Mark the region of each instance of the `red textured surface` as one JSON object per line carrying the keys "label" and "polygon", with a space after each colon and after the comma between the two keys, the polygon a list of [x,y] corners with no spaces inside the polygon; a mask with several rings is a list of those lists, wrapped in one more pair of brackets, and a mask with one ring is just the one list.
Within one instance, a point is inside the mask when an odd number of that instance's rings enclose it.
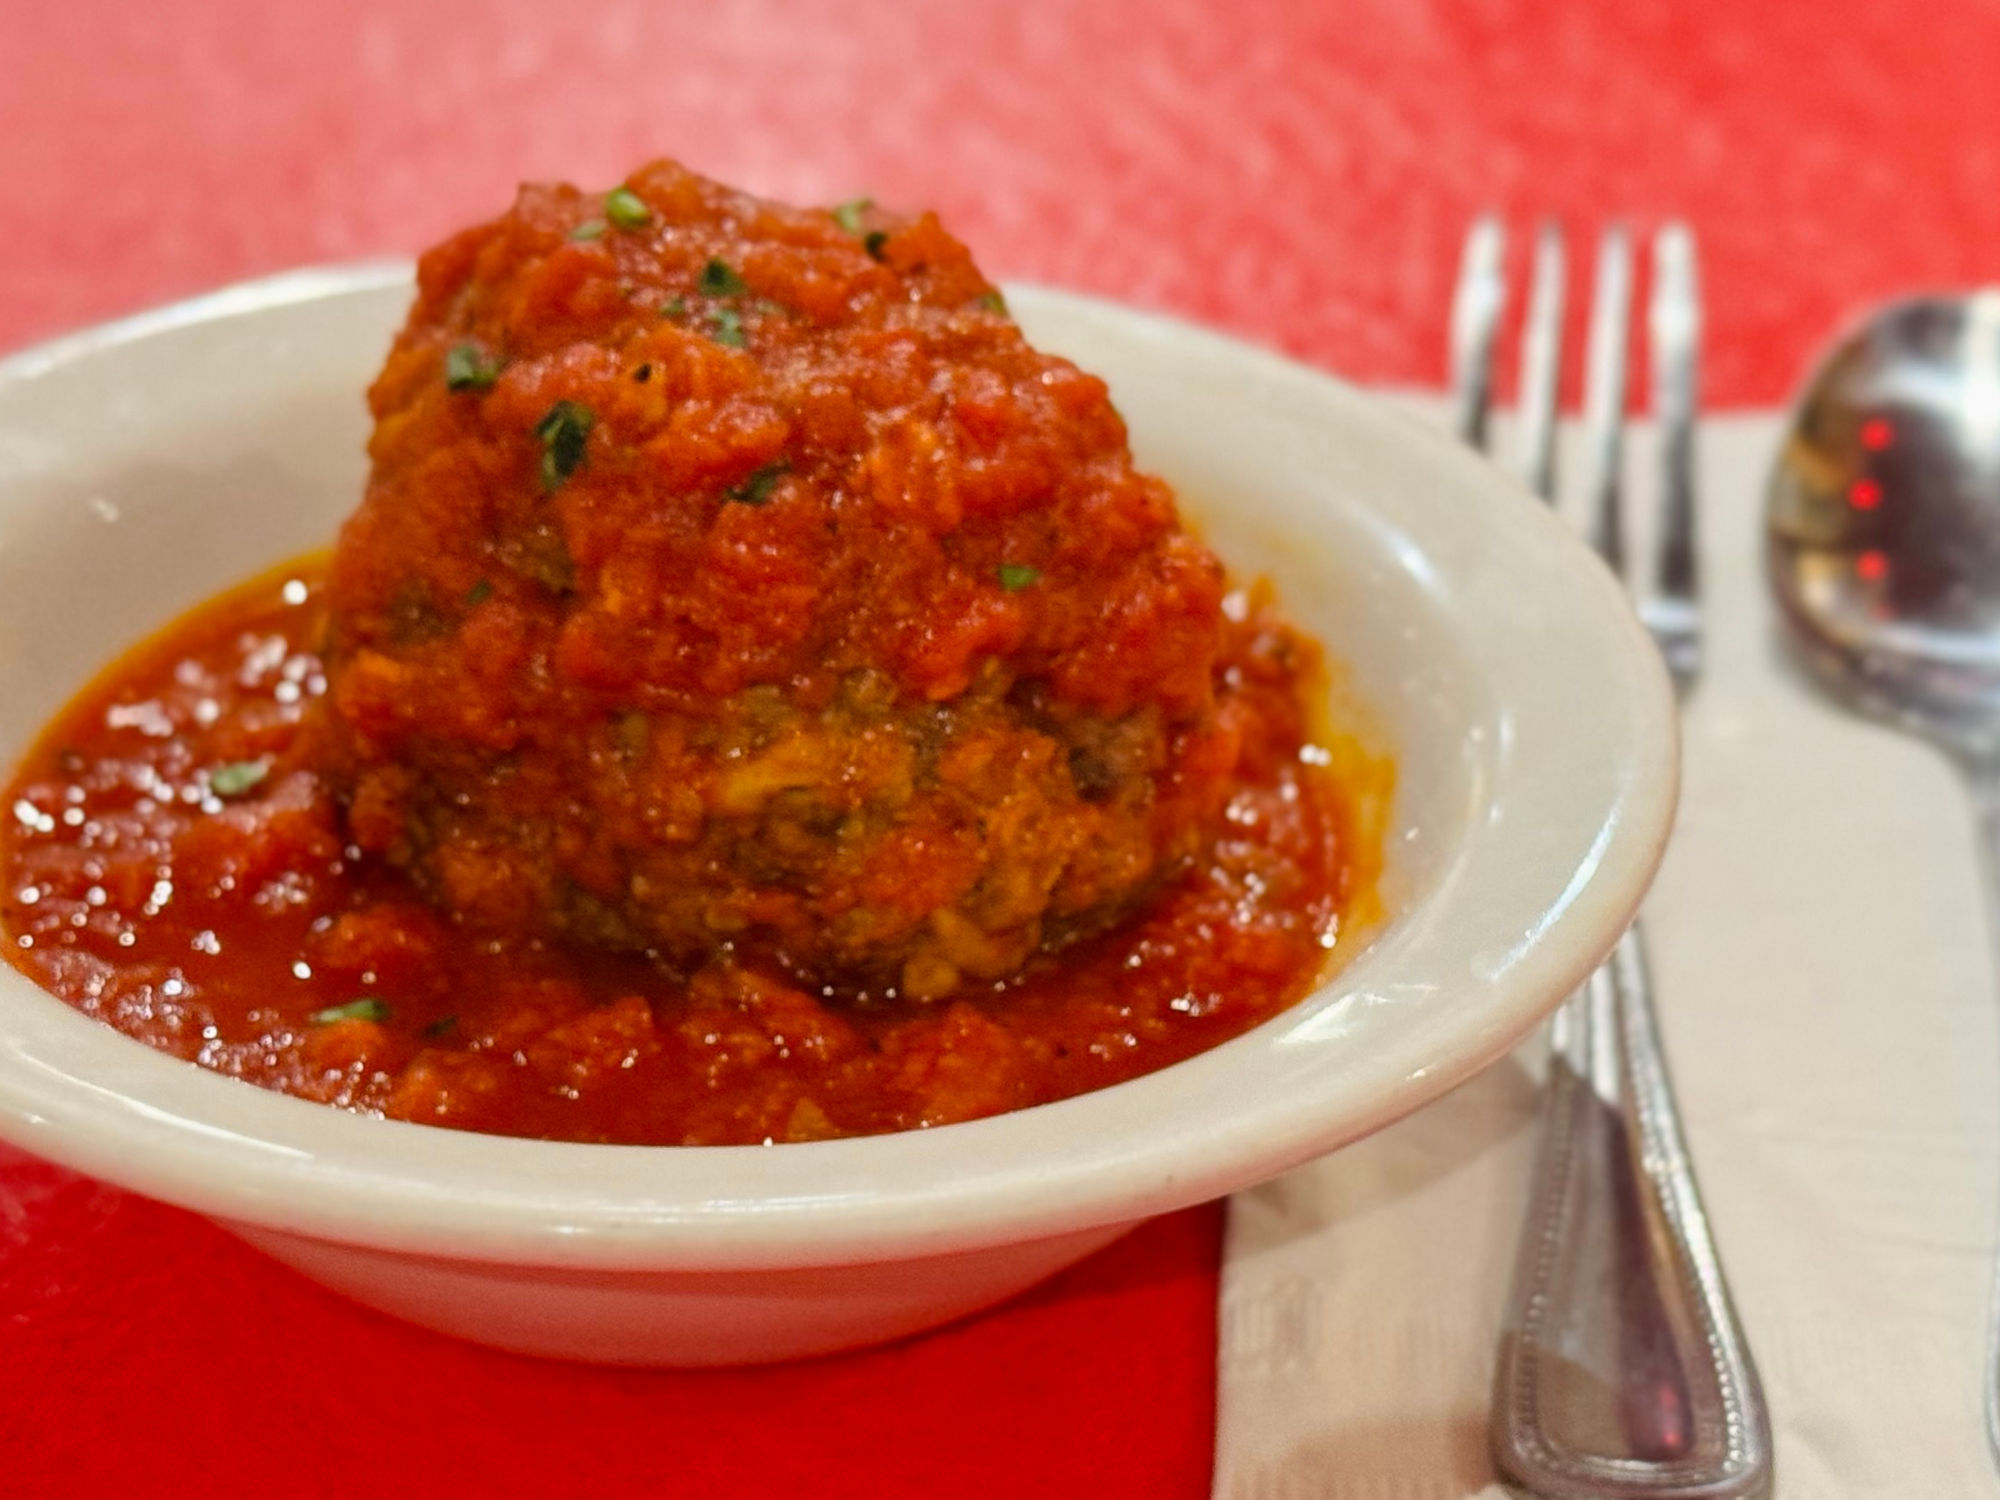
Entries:
{"label": "red textured surface", "polygon": [[[898,205],[936,205],[994,272],[1173,309],[1367,380],[1435,381],[1459,233],[1476,208],[1560,216],[1581,231],[1610,215],[1689,217],[1703,240],[1713,401],[1732,406],[1779,399],[1837,318],[1895,289],[1977,280],[2000,246],[2000,8],[1970,0],[1911,7],[1858,0],[1776,0],[1736,7],[1540,0],[801,0],[566,0],[356,0],[312,8],[243,0],[1,0],[0,348],[264,270],[416,248],[538,175],[606,183],[655,152],[780,197],[830,202],[864,189]],[[10,1496],[255,1494],[1000,1496],[1199,1497],[1208,1488],[1218,1213],[1205,1209],[1162,1222],[1006,1310],[889,1350],[766,1372],[661,1376],[536,1364],[453,1344],[347,1307],[186,1216],[0,1155],[0,1489]]]}
{"label": "red textured surface", "polygon": [[[1163,1496],[1201,1492],[1210,1460],[1213,1361],[1188,1357],[1211,1341],[1213,1214],[1202,1209],[1157,1221],[1004,1311],[877,1351],[769,1369],[688,1373],[590,1368],[500,1354],[408,1326],[333,1298],[202,1221],[0,1150],[0,1491],[10,1499],[280,1497],[284,1500],[475,1496],[736,1497],[1023,1496],[1066,1492]],[[1169,1354],[1161,1369],[1134,1372],[1139,1330]]]}

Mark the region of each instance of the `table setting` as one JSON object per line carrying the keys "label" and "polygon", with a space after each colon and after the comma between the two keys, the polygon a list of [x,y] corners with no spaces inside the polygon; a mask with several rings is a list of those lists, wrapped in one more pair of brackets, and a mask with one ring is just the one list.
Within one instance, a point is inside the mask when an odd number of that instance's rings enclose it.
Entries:
{"label": "table setting", "polygon": [[[1352,443],[1416,423],[1439,478],[1540,498],[1619,569],[1679,688],[1679,808],[1643,908],[1643,958],[1625,947],[1548,1029],[1483,948],[1489,1029],[1390,1068],[1411,1102],[1305,1126],[1211,1056],[1166,1071],[1212,1082],[1176,1109],[1214,1142],[1207,1191],[1148,1188],[1109,1151],[1095,1172],[1142,1223],[1085,1256],[1081,1218],[1017,1213],[996,1238],[1077,1232],[1080,1259],[996,1276],[993,1293],[880,1333],[770,1344],[808,1359],[663,1369],[586,1292],[563,1317],[613,1331],[490,1348],[388,1316],[364,1277],[288,1269],[229,1232],[269,1190],[206,1182],[190,1145],[179,1209],[35,1154],[67,1126],[32,1100],[0,1157],[0,1444],[9,1494],[507,1494],[1356,1496],[1976,1496],[1996,1483],[1990,1396],[2000,1115],[1977,590],[1987,354],[2000,347],[1990,295],[1922,314],[1907,335],[1861,319],[1919,293],[1970,293],[1993,275],[2000,179],[1982,67],[2000,23],[1968,3],[1911,22],[1859,3],[1702,18],[1547,3],[1319,11],[1292,5],[738,3],[695,12],[608,0],[557,16],[518,4],[355,5],[339,15],[99,1],[58,11],[0,1],[17,68],[0,116],[30,146],[0,166],[14,232],[0,244],[0,358],[18,382],[199,320],[182,310],[92,341],[89,328],[231,287],[202,317],[284,303],[289,271],[400,296],[410,257],[539,180],[605,185],[660,155],[772,199],[936,210],[1016,303],[1024,326],[1098,338],[1141,451],[1173,451],[1175,375],[1124,309],[1229,337],[1210,362],[1279,407],[1296,366],[1361,388]],[[1650,861],[1641,796],[1562,900],[1618,931]],[[1645,719],[1651,658],[1575,706],[1578,725]],[[1933,416],[1968,473],[1918,507]],[[823,1231],[848,1260],[901,1253],[857,1211]],[[72,436],[15,422],[0,435],[23,475]],[[143,383],[106,407],[110,443],[154,422]],[[306,310],[274,369],[332,361]],[[1841,337],[1855,395],[1805,397]],[[1942,636],[1896,629],[1895,599],[1949,616]],[[1563,670],[1618,677],[1596,628]],[[1866,374],[1905,344],[1929,385]],[[1086,1175],[1049,1148],[1052,1205]],[[1267,1122],[1264,1154],[1228,1139],[1234,1117]],[[914,1181],[945,1131],[896,1158]],[[33,531],[0,566],[37,571]],[[1531,590],[1492,636],[1534,622]],[[1432,762],[1401,746],[1421,798]]]}

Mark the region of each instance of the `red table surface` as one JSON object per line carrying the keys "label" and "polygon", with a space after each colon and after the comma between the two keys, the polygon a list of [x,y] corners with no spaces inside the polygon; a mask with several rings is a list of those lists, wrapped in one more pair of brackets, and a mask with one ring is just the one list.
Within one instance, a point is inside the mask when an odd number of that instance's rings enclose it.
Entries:
{"label": "red table surface", "polygon": [[[1585,234],[1608,217],[1685,216],[1701,235],[1714,405],[1779,400],[1833,324],[1871,298],[1988,274],[2000,242],[2000,7],[1964,0],[1911,7],[1860,0],[1769,0],[1738,7],[1530,0],[708,1],[357,0],[309,8],[265,0],[0,0],[0,348],[282,266],[414,250],[506,201],[517,179],[558,176],[602,186],[655,153],[774,196],[829,203],[863,190],[897,206],[936,206],[998,276],[1066,285],[1180,313],[1368,381],[1435,382],[1459,237],[1476,209],[1555,216]],[[718,1373],[615,1372],[509,1358],[408,1328],[325,1294],[192,1217],[0,1152],[0,1492],[9,1495],[687,1495],[1199,1497],[1208,1491],[1213,1429],[1218,1208],[1167,1218],[1004,1309],[896,1347],[785,1368]]]}

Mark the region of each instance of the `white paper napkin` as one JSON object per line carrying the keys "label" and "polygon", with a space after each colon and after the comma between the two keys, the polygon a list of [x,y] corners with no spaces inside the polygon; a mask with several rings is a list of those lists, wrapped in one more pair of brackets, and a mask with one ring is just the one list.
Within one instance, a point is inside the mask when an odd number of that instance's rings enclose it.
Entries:
{"label": "white paper napkin", "polygon": [[[1987,1500],[2000,1491],[1984,1438],[1981,1397],[1988,1281],[2000,1175],[2000,1032],[1969,805],[1953,770],[1922,743],[1849,716],[1819,697],[1784,659],[1762,581],[1760,498],[1780,428],[1774,418],[1709,421],[1700,452],[1708,621],[1706,672],[1687,713],[1684,793],[1674,844],[1645,910],[1663,1029],[1702,1187],[1773,1415],[1779,1500]],[[1223,1272],[1216,1494],[1219,1500],[1501,1500],[1486,1441],[1490,1383],[1533,1150],[1539,1041],[1426,1110],[1367,1140],[1232,1200]],[[1629,454],[1634,479],[1646,471],[1651,435],[1637,431]]]}

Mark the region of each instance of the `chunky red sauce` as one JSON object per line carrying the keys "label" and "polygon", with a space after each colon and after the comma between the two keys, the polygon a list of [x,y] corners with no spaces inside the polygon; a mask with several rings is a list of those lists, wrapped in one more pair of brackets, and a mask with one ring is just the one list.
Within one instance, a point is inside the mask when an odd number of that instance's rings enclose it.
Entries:
{"label": "chunky red sauce", "polygon": [[15,960],[49,989],[134,1036],[218,1070],[326,1102],[460,1128],[591,1141],[708,1143],[811,1139],[956,1121],[1099,1088],[1187,1056],[1266,1017],[1308,989],[1367,882],[1371,767],[1330,775],[1306,728],[1318,655],[1181,524],[1170,488],[1136,468],[1105,383],[1028,343],[968,253],[933,217],[775,205],[656,161],[607,194],[543,185],[423,256],[414,305],[371,389],[371,477],[328,562],[254,584],[194,614],[114,668],[55,724],[14,785],[0,897]]}
{"label": "chunky red sauce", "polygon": [[1219,675],[1230,726],[1243,748],[1214,850],[1116,926],[1031,959],[1021,974],[923,1003],[878,990],[815,988],[727,953],[689,968],[664,955],[587,950],[547,936],[476,933],[440,915],[398,868],[347,843],[342,811],[309,754],[309,707],[325,692],[323,564],[276,572],[197,610],[116,664],[53,723],[8,790],[0,901],[10,959],[41,986],[141,1041],[223,1073],[297,1095],[393,1117],[476,1130],[578,1141],[707,1144],[805,1140],[942,1124],[1069,1096],[1150,1072],[1236,1035],[1301,997],[1370,900],[1384,764],[1312,744],[1304,706],[1317,655],[1250,594],[1229,595]]}

